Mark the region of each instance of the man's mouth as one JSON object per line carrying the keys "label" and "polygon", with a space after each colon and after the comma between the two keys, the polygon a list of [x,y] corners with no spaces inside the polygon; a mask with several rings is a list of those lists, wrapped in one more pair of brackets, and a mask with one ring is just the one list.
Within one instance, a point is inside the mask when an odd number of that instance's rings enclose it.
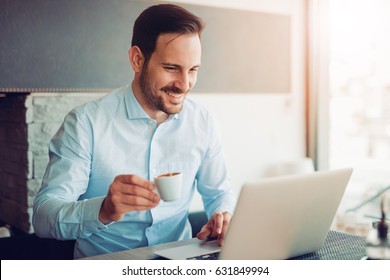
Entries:
{"label": "man's mouth", "polygon": [[180,94],[174,93],[167,91],[165,91],[166,94],[172,97],[178,98],[179,96],[180,98]]}
{"label": "man's mouth", "polygon": [[162,89],[162,91],[166,93],[168,97],[170,102],[176,104],[182,103],[181,102],[183,97],[183,93],[181,91],[177,90]]}

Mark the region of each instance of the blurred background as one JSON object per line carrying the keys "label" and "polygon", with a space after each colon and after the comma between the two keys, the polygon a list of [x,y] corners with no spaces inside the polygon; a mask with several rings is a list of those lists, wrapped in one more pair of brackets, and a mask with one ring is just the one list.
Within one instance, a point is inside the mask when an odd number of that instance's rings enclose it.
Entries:
{"label": "blurred background", "polygon": [[[100,0],[40,0],[34,1],[0,0],[0,66],[0,220],[4,230],[11,228],[16,232],[32,233],[31,220],[33,199],[40,186],[48,160],[47,145],[68,111],[79,104],[101,97],[115,88],[130,83],[132,76],[127,57],[133,20],[147,6],[161,2],[171,2],[181,4],[205,18],[206,26],[203,38],[203,60],[198,83],[189,97],[204,104],[214,111],[219,122],[233,187],[238,194],[244,182],[274,176],[353,166],[354,172],[335,220],[334,228],[365,236],[372,223],[380,219],[379,201],[390,185],[390,52],[390,2],[385,0],[181,0],[174,1]],[[196,196],[190,211],[200,211],[203,207],[200,197]]]}
{"label": "blurred background", "polygon": [[341,206],[345,210],[354,210],[358,215],[347,215],[346,222],[359,225],[367,217],[379,217],[379,203],[381,194],[385,192],[390,184],[390,51],[390,40],[388,34],[390,34],[390,2],[383,0],[367,1],[363,0],[353,1],[345,0],[341,1],[329,0],[329,6],[328,27],[329,31],[328,70],[329,98],[328,107],[328,160],[329,168],[335,168],[343,166],[354,166],[354,174],[348,189],[346,198]]}

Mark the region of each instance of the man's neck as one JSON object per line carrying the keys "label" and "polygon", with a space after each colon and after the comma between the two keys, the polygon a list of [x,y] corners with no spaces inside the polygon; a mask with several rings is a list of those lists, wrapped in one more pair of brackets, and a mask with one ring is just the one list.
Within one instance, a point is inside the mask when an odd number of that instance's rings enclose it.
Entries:
{"label": "man's neck", "polygon": [[168,119],[170,115],[165,113],[161,111],[153,110],[145,99],[142,92],[140,90],[138,85],[137,87],[137,82],[133,80],[132,86],[132,90],[134,94],[135,97],[143,109],[150,118],[156,121],[158,125],[162,123]]}

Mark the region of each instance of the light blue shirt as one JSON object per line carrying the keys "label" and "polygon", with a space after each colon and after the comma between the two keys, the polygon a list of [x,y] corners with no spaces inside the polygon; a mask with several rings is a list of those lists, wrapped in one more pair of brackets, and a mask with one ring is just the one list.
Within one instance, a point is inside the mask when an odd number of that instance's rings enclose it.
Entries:
{"label": "light blue shirt", "polygon": [[[75,108],[66,116],[64,122],[49,144],[49,152],[50,160],[39,192],[34,203],[33,223],[36,234],[42,237],[50,237],[62,240],[77,239],[74,254],[75,258],[90,256],[173,241],[191,238],[191,229],[188,219],[189,208],[195,189],[201,194],[206,212],[209,217],[216,211],[228,211],[233,213],[235,200],[223,154],[221,142],[214,117],[203,107],[187,98],[181,112],[159,125],[145,113],[132,92],[131,87],[127,86],[116,90],[100,99]],[[110,185],[116,176],[122,174],[135,174],[152,181],[157,175],[170,172],[183,172],[183,185],[181,198],[173,202],[161,201],[157,207],[147,211],[136,211],[127,213],[121,220],[109,225],[102,224],[98,218],[99,211]]]}

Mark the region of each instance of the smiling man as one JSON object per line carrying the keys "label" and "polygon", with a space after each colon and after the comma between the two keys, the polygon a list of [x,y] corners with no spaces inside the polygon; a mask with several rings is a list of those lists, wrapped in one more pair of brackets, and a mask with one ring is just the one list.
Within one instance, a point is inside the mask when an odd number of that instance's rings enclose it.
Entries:
{"label": "smiling man", "polygon": [[146,61],[139,46],[135,45],[129,50],[129,56],[132,67],[135,73],[135,79],[133,83],[133,92],[139,102],[148,115],[159,123],[165,121],[170,115],[178,113],[182,110],[185,99],[191,88],[195,85],[197,78],[197,72],[200,66],[201,56],[201,47],[199,34],[170,34],[161,34],[156,41],[156,48],[149,59]]}
{"label": "smiling man", "polygon": [[[193,195],[196,190],[201,194],[209,220],[199,233],[197,238],[218,237],[221,245],[235,207],[235,197],[231,188],[217,127],[213,116],[202,106],[186,97],[195,84],[201,63],[201,33],[204,25],[201,19],[179,6],[168,4],[150,6],[137,19],[134,25],[132,45],[129,51],[129,60],[135,75],[131,85],[116,90],[99,100],[85,104],[72,110],[66,117],[62,125],[49,144],[50,160],[39,192],[34,203],[33,225],[38,236],[63,240],[76,239],[74,258],[90,256],[184,239],[191,238],[191,227],[188,220],[188,214]],[[182,172],[183,179],[180,199],[172,202],[163,202],[154,191],[153,179],[161,173]]]}

